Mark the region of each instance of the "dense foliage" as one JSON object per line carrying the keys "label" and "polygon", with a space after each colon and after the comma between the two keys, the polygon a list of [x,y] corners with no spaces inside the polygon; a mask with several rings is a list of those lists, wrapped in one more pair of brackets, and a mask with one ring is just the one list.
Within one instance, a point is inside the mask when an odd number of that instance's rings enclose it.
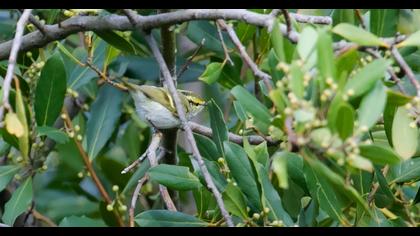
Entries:
{"label": "dense foliage", "polygon": [[[226,26],[211,20],[192,20],[166,27],[176,40],[175,57],[179,88],[194,90],[209,101],[208,106],[195,121],[212,129],[212,135],[194,134],[198,148],[228,211],[236,226],[418,226],[420,221],[420,149],[419,140],[420,87],[416,87],[420,81],[420,11],[416,10],[292,10],[277,14],[271,27],[261,27],[239,20],[226,20]],[[151,128],[136,114],[132,98],[129,94],[105,82],[100,73],[117,82],[126,77],[141,84],[161,85],[159,67],[141,31],[102,30],[98,31],[76,32],[62,39],[19,53],[9,98],[11,107],[6,110],[1,130],[0,149],[0,220],[4,225],[69,226],[116,226],[129,225],[129,211],[136,186],[140,179],[144,180],[134,211],[135,226],[227,226],[218,205],[190,151],[190,143],[179,140],[177,165],[162,163],[151,168],[148,158],[127,175],[120,172],[146,151],[151,139]],[[104,10],[91,12],[60,10],[35,10],[31,13],[41,24],[52,25],[73,17],[103,17],[113,14],[124,16],[120,10]],[[12,39],[20,12],[2,10],[0,14],[0,45]],[[299,23],[293,13],[331,17],[333,24]],[[167,210],[159,190],[159,184],[167,187],[172,195],[178,194],[175,200],[178,212]],[[165,52],[165,43],[159,27],[150,31]],[[231,26],[245,50],[241,52],[228,31]],[[0,79],[5,78],[8,62],[6,57],[0,64]],[[251,145],[246,136],[262,136],[266,141]],[[251,69],[243,54],[247,53],[259,68]],[[155,10],[138,10],[144,16],[161,14]],[[229,132],[244,137],[242,142],[232,141]],[[27,24],[25,34],[39,30],[32,24]],[[251,10],[259,15],[268,15],[272,10]],[[255,71],[268,75],[270,82]]]}

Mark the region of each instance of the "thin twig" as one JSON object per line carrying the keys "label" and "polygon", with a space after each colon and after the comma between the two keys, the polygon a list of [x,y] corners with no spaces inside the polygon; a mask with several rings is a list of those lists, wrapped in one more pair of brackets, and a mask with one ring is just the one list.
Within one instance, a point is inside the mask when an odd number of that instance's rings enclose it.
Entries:
{"label": "thin twig", "polygon": [[176,109],[182,124],[182,127],[185,131],[188,140],[190,144],[192,149],[193,155],[197,161],[208,187],[212,192],[220,209],[221,213],[225,219],[228,226],[233,227],[234,225],[232,219],[227,211],[220,193],[215,185],[213,180],[209,172],[197,147],[191,128],[188,124],[183,106],[182,106],[180,98],[172,79],[169,71],[165,63],[161,53],[154,38],[150,34],[146,34],[145,38],[148,44],[151,49],[153,54],[159,65],[165,80],[166,86],[169,90],[175,104]]}
{"label": "thin twig", "polygon": [[205,38],[203,38],[199,45],[194,52],[187,61],[182,67],[179,71],[177,75],[177,78],[181,78],[180,77],[188,68],[191,63],[203,46],[205,42]]}
{"label": "thin twig", "polygon": [[46,223],[48,226],[53,227],[57,227],[57,223],[56,225],[51,219],[37,211],[38,210],[32,209],[32,211],[31,211],[34,218],[35,218]]}
{"label": "thin twig", "polygon": [[354,10],[359,21],[362,27],[362,28],[366,30],[366,25],[364,20],[360,9],[356,9]]}
{"label": "thin twig", "polygon": [[[97,187],[100,193],[107,204],[112,204],[112,200],[109,196],[100,180],[95,171],[87,153],[85,151],[80,141],[78,141],[75,135],[74,140],[74,141],[79,152],[87,169],[91,176],[93,181]],[[69,119],[69,115],[66,109],[64,107],[62,112],[66,115],[64,120],[65,124],[70,130],[74,130],[73,127],[71,120]],[[124,226],[124,223],[121,218],[117,210],[115,209],[113,210],[114,214],[120,226]]]}
{"label": "thin twig", "polygon": [[238,50],[241,57],[244,61],[249,67],[255,76],[263,80],[268,90],[272,89],[271,81],[271,76],[264,72],[260,70],[256,64],[253,61],[246,51],[246,49],[240,41],[233,28],[225,23],[224,20],[217,20],[222,29],[226,30],[231,40],[234,44]]}
{"label": "thin twig", "polygon": [[[236,143],[236,144],[243,145],[243,138],[247,138],[249,143],[253,145],[257,145],[265,141],[267,141],[267,145],[272,146],[278,145],[281,142],[279,141],[274,140],[270,137],[262,137],[257,135],[243,136],[237,135],[230,132],[228,134],[229,141]],[[213,133],[212,129],[208,127],[190,121],[188,123],[191,128],[193,132],[209,137],[212,137]]]}
{"label": "thin twig", "polygon": [[[394,81],[397,86],[402,93],[407,94],[403,86],[401,85],[400,80],[395,73],[392,67],[390,66],[388,66],[387,71],[390,76],[392,81]],[[376,51],[370,48],[366,48],[365,51],[374,57],[378,59],[382,58],[382,56]]]}
{"label": "thin twig", "polygon": [[291,35],[290,34],[292,30],[291,21],[289,13],[288,13],[287,9],[280,9],[285,19],[287,30],[287,35]]}
{"label": "thin twig", "polygon": [[147,151],[145,152],[137,159],[128,166],[123,170],[122,169],[121,174],[125,174],[127,173],[141,163],[145,158],[146,156],[147,158]]}
{"label": "thin twig", "polygon": [[[162,133],[156,131],[153,135],[151,142],[147,150],[147,156],[149,160],[151,168],[152,167],[154,167],[158,165],[158,159],[156,156],[156,152],[159,147],[160,143],[162,139]],[[160,192],[161,196],[165,203],[165,204],[169,210],[173,211],[177,211],[175,205],[172,200],[166,187],[162,185],[159,185]],[[161,158],[164,154],[165,150],[163,150],[158,154]]]}
{"label": "thin twig", "polygon": [[[35,26],[44,36],[48,37],[48,32],[43,24],[34,17],[34,15],[30,14],[29,19],[28,17],[29,22]],[[23,9],[19,9],[19,10],[22,14],[23,10]]]}
{"label": "thin twig", "polygon": [[4,79],[2,91],[3,93],[3,97],[2,99],[3,103],[0,107],[0,127],[3,127],[3,118],[5,109],[10,110],[11,106],[9,102],[9,95],[11,87],[11,83],[13,76],[19,50],[21,46],[22,40],[22,36],[24,32],[25,25],[32,10],[33,9],[25,9],[18,21],[16,27],[16,31],[15,36],[12,42],[11,53],[10,52],[9,62],[5,78]]}
{"label": "thin twig", "polygon": [[139,180],[137,185],[133,193],[132,200],[131,198],[131,203],[129,211],[129,225],[130,227],[134,227],[134,211],[136,206],[137,200],[140,194],[140,191],[144,183],[148,180],[149,176],[147,174],[144,176]]}
{"label": "thin twig", "polygon": [[113,81],[104,73],[94,66],[91,62],[88,61],[84,64],[93,70],[98,74],[99,78],[100,78],[107,83],[108,83],[113,86],[121,90],[126,91],[128,90],[128,88],[121,84]]}
{"label": "thin twig", "polygon": [[220,28],[221,28],[220,24],[217,20],[216,23],[216,25],[218,33],[219,39],[222,45],[224,52],[225,56],[225,60],[226,60],[232,65],[230,66],[234,66],[234,64],[231,58],[230,57],[229,52],[226,45],[224,41],[222,32]]}
{"label": "thin twig", "polygon": [[401,68],[405,73],[412,84],[415,88],[417,93],[417,96],[420,97],[420,84],[417,80],[413,72],[410,67],[403,58],[401,54],[400,54],[398,50],[395,46],[391,46],[391,53]]}
{"label": "thin twig", "polygon": [[320,24],[331,25],[332,23],[332,18],[330,17],[319,16],[305,15],[294,13],[289,13],[290,17],[297,21],[297,22],[301,23]]}
{"label": "thin twig", "polygon": [[290,116],[288,116],[285,121],[285,127],[288,138],[288,139],[292,145],[291,151],[294,151],[299,148],[298,147],[297,136],[293,129],[293,118]]}

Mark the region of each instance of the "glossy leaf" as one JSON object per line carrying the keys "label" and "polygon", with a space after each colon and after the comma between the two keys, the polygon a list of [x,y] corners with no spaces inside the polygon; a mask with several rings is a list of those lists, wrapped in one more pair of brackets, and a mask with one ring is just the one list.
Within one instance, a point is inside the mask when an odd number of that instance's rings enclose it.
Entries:
{"label": "glossy leaf", "polygon": [[199,150],[201,155],[206,159],[212,161],[217,161],[217,160],[220,156],[219,152],[214,142],[209,138],[205,136],[197,134],[194,134],[195,139]]}
{"label": "glossy leaf", "polygon": [[367,158],[373,162],[377,164],[385,165],[388,164],[392,165],[397,164],[401,161],[400,157],[390,148],[386,147],[376,144],[372,144],[370,145],[363,145],[359,146],[360,152],[362,156]]}
{"label": "glossy leaf", "polygon": [[226,161],[232,175],[233,179],[237,182],[238,186],[241,190],[246,196],[252,209],[261,209],[260,193],[258,187],[254,173],[250,162],[245,152],[239,145],[228,142],[224,142],[225,155]]}
{"label": "glossy leaf", "polygon": [[400,183],[414,181],[420,179],[420,158],[413,158],[415,159],[407,160],[399,164],[392,167],[390,173],[391,177],[389,183]]}
{"label": "glossy leaf", "polygon": [[263,133],[267,133],[270,122],[271,116],[267,108],[262,104],[252,95],[245,89],[241,86],[236,86],[230,91],[233,95],[239,102],[246,111],[247,112],[253,117],[255,121],[254,121],[258,128],[260,128]]}
{"label": "glossy leaf", "polygon": [[198,188],[201,186],[199,179],[195,175],[190,172],[188,167],[171,165],[163,164],[154,167],[149,170],[149,174],[151,179],[158,182],[163,185],[171,189],[180,190],[190,190]]}
{"label": "glossy leaf", "polygon": [[336,120],[335,119],[336,124],[335,126],[341,139],[344,140],[353,134],[354,122],[354,109],[348,104],[344,102],[339,106],[339,107],[337,111]]}
{"label": "glossy leaf", "polygon": [[389,62],[384,59],[375,60],[364,67],[353,76],[346,84],[344,90],[347,94],[349,90],[352,90],[352,94],[350,97],[350,99],[358,97],[364,94],[370,90],[376,83],[380,78],[384,77],[386,69],[389,64]]}
{"label": "glossy leaf", "polygon": [[301,31],[299,41],[297,45],[297,51],[299,54],[300,58],[304,60],[308,66],[305,68],[309,68],[313,66],[317,61],[317,57],[316,52],[318,52],[317,50],[318,34],[316,30],[312,27],[311,26],[307,26]]}
{"label": "glossy leaf", "polygon": [[417,149],[418,143],[417,139],[418,137],[418,127],[411,128],[410,123],[414,121],[409,117],[408,111],[403,107],[398,107],[395,114],[392,125],[392,140],[393,146],[395,150],[402,158],[406,160],[412,157],[415,153]]}
{"label": "glossy leaf", "polygon": [[13,178],[15,174],[19,171],[20,167],[16,165],[7,165],[3,166],[0,166],[0,192],[3,191],[3,190]]}
{"label": "glossy leaf", "polygon": [[412,34],[407,38],[403,41],[398,44],[397,43],[397,47],[417,46],[420,46],[420,30]]}
{"label": "glossy leaf", "polygon": [[391,206],[394,201],[394,197],[392,192],[389,187],[387,182],[380,169],[379,168],[375,168],[375,173],[376,179],[379,183],[379,187],[375,195],[375,205],[380,208],[391,207]]}
{"label": "glossy leaf", "polygon": [[247,219],[248,217],[247,211],[246,208],[246,204],[245,199],[242,193],[239,189],[239,188],[235,186],[231,183],[229,183],[226,187],[226,188],[222,195],[226,207],[228,211],[237,216],[242,218],[243,219]]}
{"label": "glossy leaf", "polygon": [[32,178],[28,177],[13,193],[12,196],[8,202],[6,203],[2,219],[5,224],[12,226],[15,221],[17,217],[27,210],[31,203],[33,197],[32,184]]}
{"label": "glossy leaf", "polygon": [[321,32],[317,40],[317,50],[318,56],[317,63],[320,73],[321,74],[323,78],[334,78],[336,73],[335,71],[335,67],[334,54],[332,44],[332,38],[330,34],[326,32]]}
{"label": "glossy leaf", "polygon": [[358,27],[347,23],[340,23],[334,27],[332,31],[337,34],[348,40],[356,43],[363,46],[387,46],[380,38],[369,32],[364,30],[364,29]]}
{"label": "glossy leaf", "polygon": [[124,52],[131,53],[135,54],[135,50],[133,46],[133,45],[124,38],[116,33],[112,31],[96,31],[95,33],[106,42],[116,48]]}
{"label": "glossy leaf", "polygon": [[272,165],[273,171],[276,175],[278,180],[279,187],[284,189],[288,189],[289,186],[288,179],[287,157],[285,152],[278,152],[273,155],[272,160]]}
{"label": "glossy leaf", "polygon": [[209,224],[200,220],[193,216],[180,212],[171,211],[165,210],[149,210],[139,214],[135,217],[135,221],[139,226],[144,227],[203,227]]}
{"label": "glossy leaf", "polygon": [[16,113],[14,113],[10,112],[6,114],[5,119],[5,123],[6,129],[8,133],[13,135],[19,138],[23,136],[25,131],[24,128],[23,124],[20,121]]}
{"label": "glossy leaf", "polygon": [[397,31],[397,27],[399,14],[400,9],[371,9],[370,12],[370,21],[369,19],[370,27],[370,31],[374,34],[381,37],[390,37],[394,36]]}
{"label": "glossy leaf", "polygon": [[385,86],[381,82],[377,82],[376,86],[369,92],[363,98],[361,103],[359,107],[358,113],[359,127],[365,126],[370,129],[378,120],[381,116],[385,107],[386,101],[386,93]]}
{"label": "glossy leaf", "polygon": [[114,129],[118,121],[121,114],[122,96],[122,92],[115,88],[109,85],[104,85],[100,90],[98,96],[95,101],[92,105],[91,111],[91,115],[87,123],[86,137],[87,139],[87,151],[90,159],[94,159],[107,142],[111,136]]}
{"label": "glossy leaf", "polygon": [[228,130],[224,121],[223,114],[219,107],[217,105],[214,101],[212,99],[208,106],[210,118],[210,123],[213,133],[212,137],[213,141],[216,145],[219,155],[217,156],[224,156],[223,142],[228,140]]}
{"label": "glossy leaf", "polygon": [[201,76],[198,79],[210,85],[211,84],[215,83],[219,78],[224,66],[224,63],[214,62],[209,64],[208,64],[205,70]]}
{"label": "glossy leaf", "polygon": [[52,126],[61,112],[64,101],[66,90],[67,77],[65,68],[62,60],[59,54],[55,54],[50,58],[48,59],[43,68],[41,72],[41,75],[37,83],[35,94],[35,101],[34,105],[36,121],[39,126]]}
{"label": "glossy leaf", "polygon": [[296,63],[293,63],[290,68],[290,72],[291,78],[289,86],[291,90],[298,98],[302,99],[304,95],[304,82],[303,80],[304,74],[300,66]]}
{"label": "glossy leaf", "polygon": [[271,42],[273,46],[274,51],[276,56],[279,61],[285,61],[286,57],[284,50],[284,47],[283,36],[280,30],[280,25],[278,20],[276,20],[273,25],[273,26],[270,38],[271,38]]}
{"label": "glossy leaf", "polygon": [[58,143],[66,143],[69,139],[68,135],[62,131],[58,129],[52,127],[46,126],[39,126],[35,129],[37,129],[37,132],[38,136],[44,136],[44,135]]}

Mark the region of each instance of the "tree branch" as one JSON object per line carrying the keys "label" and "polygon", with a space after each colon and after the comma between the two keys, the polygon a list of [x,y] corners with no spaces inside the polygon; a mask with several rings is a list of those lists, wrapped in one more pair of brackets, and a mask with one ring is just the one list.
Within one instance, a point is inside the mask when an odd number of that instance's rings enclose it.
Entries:
{"label": "tree branch", "polygon": [[394,58],[401,68],[405,73],[412,84],[415,88],[417,93],[417,96],[420,97],[420,84],[417,80],[413,72],[409,66],[403,58],[401,54],[399,53],[398,49],[394,46],[392,46],[391,49],[391,53]]}
{"label": "tree branch", "polygon": [[220,193],[214,183],[199,151],[197,145],[193,136],[191,128],[188,124],[183,106],[182,106],[180,98],[172,79],[169,71],[167,67],[160,51],[154,38],[150,34],[146,34],[145,38],[152,51],[153,54],[159,65],[165,80],[166,85],[174,101],[177,112],[182,123],[182,126],[186,133],[187,139],[191,146],[193,154],[198,163],[205,180],[208,188],[212,191],[215,198],[220,209],[221,213],[225,219],[228,226],[233,227],[233,222],[229,214],[226,209]]}
{"label": "tree branch", "polygon": [[142,187],[144,183],[148,180],[149,176],[147,174],[139,180],[137,185],[133,193],[132,200],[131,198],[131,203],[129,211],[129,225],[130,227],[134,227],[134,212],[138,197],[140,194],[141,187]]}
{"label": "tree branch", "polygon": [[[278,145],[281,142],[279,141],[274,140],[270,137],[263,137],[256,135],[253,135],[249,136],[245,136],[250,144],[255,145],[257,145],[265,141],[267,141],[267,145],[272,146]],[[193,132],[209,137],[212,137],[213,133],[212,129],[208,127],[189,121],[188,123],[191,128]],[[228,132],[228,137],[230,141],[240,145],[243,145],[243,136],[238,135]]]}
{"label": "tree branch", "polygon": [[253,61],[246,51],[246,48],[243,46],[235,32],[233,28],[225,23],[224,20],[217,20],[217,22],[221,27],[222,29],[226,30],[230,38],[238,50],[242,59],[249,67],[255,76],[263,80],[267,88],[270,90],[272,89],[271,80],[271,76],[264,72],[260,70],[256,64]]}
{"label": "tree branch", "polygon": [[[93,181],[97,187],[100,193],[107,204],[112,204],[112,200],[109,196],[100,180],[95,171],[87,153],[85,151],[80,141],[78,141],[75,135],[74,140],[77,148],[80,154],[87,169],[91,176]],[[73,128],[72,122],[69,118],[69,114],[65,108],[63,108],[63,112],[65,115],[64,121],[66,126],[71,130],[75,130]],[[124,223],[121,218],[117,210],[115,208],[113,212],[116,218],[118,223],[120,226],[124,226]]]}
{"label": "tree branch", "polygon": [[234,66],[234,64],[231,58],[230,57],[229,52],[223,38],[223,35],[222,35],[220,23],[217,21],[216,20],[216,25],[218,33],[219,39],[222,45],[224,52],[225,56],[225,60],[226,60],[231,64],[229,65]]}
{"label": "tree branch", "polygon": [[[161,27],[165,25],[171,25],[193,20],[215,20],[219,19],[244,21],[246,23],[262,27],[270,27],[276,18],[268,14],[261,14],[239,9],[188,9],[186,10],[180,10],[173,12],[147,16],[141,16],[130,10],[124,10],[123,13],[127,16],[122,16],[114,14],[103,16],[74,16],[58,24],[52,25],[43,25],[43,27],[50,37],[45,37],[43,33],[39,30],[25,35],[22,39],[22,50],[25,51],[35,48],[42,47],[53,41],[63,39],[74,33],[86,31],[117,30],[124,31],[139,28],[143,30],[148,30]],[[307,23],[324,24],[331,23],[331,17],[309,16],[294,14],[289,15],[298,22]],[[0,44],[0,60],[7,58],[11,50],[12,45],[12,41],[8,41]],[[295,43],[298,41],[299,34],[293,30],[289,35],[288,39]],[[280,25],[280,29],[285,36],[287,36],[287,27],[284,25]]]}
{"label": "tree branch", "polygon": [[19,50],[21,48],[22,40],[22,36],[24,31],[25,25],[31,13],[32,9],[25,9],[23,13],[19,19],[17,23],[15,36],[13,40],[8,42],[11,42],[11,51],[9,59],[9,63],[7,69],[6,75],[4,79],[3,88],[2,86],[3,97],[2,99],[3,103],[0,107],[0,127],[4,126],[3,125],[3,118],[5,109],[11,109],[9,101],[9,95],[11,87],[11,83],[14,73],[16,63]]}

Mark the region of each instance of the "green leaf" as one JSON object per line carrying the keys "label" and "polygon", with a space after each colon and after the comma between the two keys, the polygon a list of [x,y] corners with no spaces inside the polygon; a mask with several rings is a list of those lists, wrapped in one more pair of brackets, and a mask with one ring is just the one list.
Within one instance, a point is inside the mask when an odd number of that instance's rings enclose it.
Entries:
{"label": "green leaf", "polygon": [[397,27],[399,14],[400,9],[371,9],[370,12],[370,30],[372,33],[381,37],[390,37],[394,36],[397,31]]}
{"label": "green leaf", "polygon": [[266,168],[269,164],[269,156],[267,147],[267,143],[265,141],[255,146],[249,144],[249,143],[248,139],[244,138],[243,139],[243,148],[244,150],[252,161],[255,161],[261,164]]}
{"label": "green leaf", "polygon": [[114,32],[109,30],[110,31],[96,31],[95,33],[106,42],[111,45],[115,48],[120,50],[131,54],[135,54],[135,50],[132,44],[126,40],[126,39]]}
{"label": "green leaf", "polygon": [[233,95],[239,102],[246,111],[247,112],[254,118],[254,122],[257,127],[264,133],[267,133],[269,125],[270,125],[271,115],[268,109],[262,104],[252,95],[244,88],[241,86],[236,86],[230,91]]}
{"label": "green leaf", "polygon": [[286,57],[284,49],[284,41],[283,36],[280,30],[280,23],[277,19],[273,24],[273,28],[272,30],[270,39],[271,39],[272,46],[274,50],[276,56],[279,61],[285,61],[286,59]]}
{"label": "green leaf", "polygon": [[35,116],[38,126],[52,126],[56,120],[60,113],[63,105],[66,91],[66,83],[67,78],[65,68],[63,63],[59,54],[55,54],[48,59],[43,68],[41,72],[41,75],[37,83],[35,94],[35,103],[34,101]]}
{"label": "green leaf", "polygon": [[389,182],[390,184],[395,183],[399,183],[415,181],[419,179],[420,177],[420,158],[413,158],[415,159],[407,160],[397,165],[391,167],[390,175],[391,177]]}
{"label": "green leaf", "polygon": [[335,33],[339,35],[348,40],[356,43],[362,46],[386,46],[388,45],[379,38],[373,34],[363,29],[347,23],[341,23],[337,25],[331,30]]}
{"label": "green leaf", "polygon": [[228,140],[228,130],[224,121],[223,114],[220,108],[219,108],[214,100],[211,100],[208,107],[209,111],[210,120],[211,128],[213,132],[212,138],[214,142],[216,145],[219,155],[220,156],[224,156],[223,142]]}
{"label": "green leaf", "polygon": [[87,149],[90,159],[94,159],[106,143],[111,136],[113,132],[121,114],[122,96],[122,92],[112,86],[107,84],[100,89],[99,94],[95,101],[92,105],[91,110],[91,115],[87,123],[86,137],[87,139]]}
{"label": "green leaf", "polygon": [[244,150],[238,145],[227,141],[224,142],[225,158],[231,174],[235,181],[237,182],[238,186],[241,190],[246,196],[248,200],[251,207],[256,210],[261,210],[261,206],[260,195],[256,180],[252,167]]}
{"label": "green leaf", "polygon": [[38,136],[44,136],[44,135],[58,143],[66,143],[69,139],[68,135],[62,131],[58,129],[52,127],[46,126],[38,126],[36,128]]}
{"label": "green leaf", "polygon": [[[205,39],[203,46],[203,48],[217,53],[220,58],[224,58],[224,54],[220,39],[215,25],[203,20],[193,21],[188,23],[188,27],[186,35],[189,39],[195,43],[195,44],[200,45],[203,39]],[[233,48],[234,46],[230,40],[227,36],[225,32],[222,32],[223,38],[225,43],[228,48]]]}
{"label": "green leaf", "polygon": [[336,119],[335,122],[335,126],[339,135],[342,140],[346,140],[345,139],[353,134],[354,122],[354,110],[348,103],[344,102],[342,102],[337,111]]}
{"label": "green leaf", "polygon": [[171,189],[180,190],[190,190],[198,188],[202,185],[199,180],[195,175],[190,172],[188,167],[171,165],[165,164],[161,164],[154,167],[149,170],[149,174],[151,179],[158,182],[163,185]]}
{"label": "green leaf", "polygon": [[397,106],[402,106],[406,104],[412,100],[412,97],[392,90],[387,90],[387,104],[389,104]]}
{"label": "green leaf", "polygon": [[18,172],[21,167],[16,165],[7,165],[5,166],[0,166],[0,192],[4,189],[13,178],[16,173]]}
{"label": "green leaf", "polygon": [[420,46],[420,30],[412,34],[406,39],[398,44],[397,43],[397,47],[417,46]]}
{"label": "green leaf", "polygon": [[351,89],[353,94],[349,97],[352,99],[360,96],[364,94],[370,90],[375,84],[378,80],[384,77],[386,69],[389,65],[388,61],[384,59],[375,60],[364,67],[354,75],[354,77],[347,81],[344,90],[347,94]]}
{"label": "green leaf", "polygon": [[319,34],[317,41],[317,48],[318,58],[317,63],[320,73],[324,79],[329,78],[334,78],[336,73],[335,70],[335,64],[331,33],[323,32]]}
{"label": "green leaf", "polygon": [[219,152],[215,144],[212,140],[205,136],[197,134],[194,134],[195,139],[199,150],[201,155],[206,159],[212,161],[217,161],[217,160],[220,156]]}
{"label": "green leaf", "polygon": [[103,221],[98,219],[94,219],[87,217],[83,215],[84,216],[70,216],[66,217],[60,222],[59,227],[104,227],[106,226],[104,222]]}
{"label": "green leaf", "polygon": [[375,205],[380,208],[387,208],[391,207],[393,202],[394,202],[394,197],[392,192],[388,186],[388,184],[380,169],[379,168],[375,168],[375,175],[378,182],[379,183],[379,187],[375,195]]}
{"label": "green leaf", "polygon": [[418,139],[418,127],[413,127],[415,128],[410,127],[410,123],[414,121],[410,118],[407,110],[403,107],[398,107],[393,119],[392,128],[392,140],[393,146],[395,150],[402,158],[406,160],[412,157],[415,153],[417,149],[418,142],[417,137]]}
{"label": "green leaf", "polygon": [[289,185],[288,181],[287,162],[287,154],[284,152],[277,152],[273,155],[272,160],[272,165],[273,171],[277,177],[279,187],[284,189],[288,189]]}
{"label": "green leaf", "polygon": [[381,116],[385,107],[386,101],[386,93],[385,86],[379,80],[376,85],[368,94],[364,96],[361,103],[359,107],[358,113],[359,125],[360,127],[365,126],[370,129],[378,120]]}
{"label": "green leaf", "polygon": [[244,121],[248,119],[245,109],[242,106],[238,101],[233,101],[234,111],[235,109],[236,114],[240,120],[244,122]]}
{"label": "green leaf", "polygon": [[388,164],[392,165],[397,164],[401,161],[400,157],[390,148],[376,144],[373,144],[369,145],[359,145],[360,153],[362,156],[367,158],[373,162],[377,164],[385,165]]}
{"label": "green leaf", "polygon": [[139,226],[144,227],[201,227],[208,226],[208,223],[200,220],[195,217],[181,212],[177,212],[165,210],[150,210],[141,213],[135,217],[135,221]]}
{"label": "green leaf", "polygon": [[205,70],[201,76],[198,79],[210,85],[211,84],[215,83],[219,78],[222,71],[224,67],[225,63],[213,62],[209,64],[208,64]]}
{"label": "green leaf", "polygon": [[330,216],[338,221],[342,224],[349,224],[341,209],[343,208],[340,201],[338,200],[333,188],[322,175],[321,177],[308,162],[305,162],[304,168],[303,170],[305,174],[305,178],[312,198],[315,198],[319,202],[320,208],[326,212]]}
{"label": "green leaf", "polygon": [[246,204],[245,199],[242,193],[239,189],[239,188],[235,186],[231,183],[228,183],[225,190],[222,195],[225,205],[228,211],[237,216],[242,218],[243,219],[247,219],[248,217],[247,211],[246,208]]}
{"label": "green leaf", "polygon": [[[224,175],[220,172],[220,168],[216,161],[209,161],[205,159],[204,158],[204,162],[210,174],[214,181],[217,188],[220,192],[223,192],[226,187],[227,183],[227,182]],[[201,172],[196,173],[199,175],[201,183],[204,185],[206,185],[206,181],[205,181],[204,177]]]}
{"label": "green leaf", "polygon": [[194,198],[197,211],[197,217],[201,219],[206,218],[206,213],[209,208],[212,207],[212,204],[216,204],[216,202],[213,196],[212,197],[212,193],[207,190],[206,187],[203,186],[199,188],[192,191]]}
{"label": "green leaf", "polygon": [[289,86],[291,90],[298,98],[302,99],[304,95],[304,82],[303,80],[304,74],[300,66],[296,63],[296,62],[292,64],[290,68],[290,72],[291,78]]}
{"label": "green leaf", "polygon": [[259,182],[261,185],[262,194],[261,197],[263,204],[264,209],[269,207],[268,217],[270,221],[279,220],[283,221],[284,225],[289,227],[293,225],[293,221],[290,217],[288,213],[284,210],[282,200],[276,190],[271,183],[268,174],[268,168],[265,168],[259,163],[255,161],[253,163],[257,173]]}
{"label": "green leaf", "polygon": [[29,177],[16,190],[17,191],[13,192],[12,196],[8,202],[6,203],[2,219],[4,223],[10,226],[13,226],[13,224],[18,216],[20,215],[28,209],[32,201],[33,196],[32,185],[32,179],[33,178]]}
{"label": "green leaf", "polygon": [[317,54],[316,56],[317,48],[318,32],[311,26],[307,26],[301,32],[299,37],[299,41],[297,45],[297,51],[299,54],[300,58],[304,60],[306,63],[305,68],[311,68],[317,61]]}

